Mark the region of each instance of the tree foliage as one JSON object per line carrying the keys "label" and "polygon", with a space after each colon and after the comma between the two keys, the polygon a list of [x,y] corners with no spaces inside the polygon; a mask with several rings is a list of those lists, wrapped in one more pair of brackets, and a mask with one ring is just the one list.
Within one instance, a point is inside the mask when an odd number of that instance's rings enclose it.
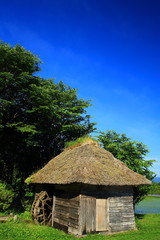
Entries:
{"label": "tree foliage", "polygon": [[0,46],[0,140],[1,144],[0,159],[0,179],[16,186],[16,178],[21,179],[22,183],[26,177],[38,168],[42,167],[48,160],[59,153],[63,149],[65,142],[78,138],[93,131],[95,123],[90,123],[89,118],[85,109],[91,105],[90,101],[86,101],[78,98],[76,91],[77,90],[65,85],[62,81],[56,84],[52,79],[47,80],[35,75],[36,72],[40,70],[39,66],[41,62],[39,58],[19,45],[13,47],[1,41]]}
{"label": "tree foliage", "polygon": [[[100,142],[105,149],[110,152],[118,159],[124,162],[129,168],[138,173],[143,175],[147,178],[151,180],[155,177],[155,174],[149,169],[152,165],[154,161],[155,160],[145,160],[144,158],[147,154],[149,151],[146,146],[141,142],[134,141],[130,138],[125,135],[127,134],[118,134],[117,132],[109,130],[110,131],[104,132],[100,132],[100,134],[98,137],[99,142]],[[146,186],[136,187],[134,189],[134,203],[136,203],[142,200],[144,196],[145,195],[149,192],[150,188],[150,187]]]}

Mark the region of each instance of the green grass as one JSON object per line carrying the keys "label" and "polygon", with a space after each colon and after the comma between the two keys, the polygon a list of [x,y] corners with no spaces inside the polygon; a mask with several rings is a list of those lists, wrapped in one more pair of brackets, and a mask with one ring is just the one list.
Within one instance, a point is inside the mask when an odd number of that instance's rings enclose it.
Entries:
{"label": "green grass", "polygon": [[66,142],[65,144],[65,148],[71,147],[81,143],[84,143],[90,141],[98,142],[96,140],[92,138],[88,135],[81,137],[77,139],[74,141]]}
{"label": "green grass", "polygon": [[[77,238],[72,235],[65,234],[64,232],[45,226],[41,226],[35,225],[30,221],[32,220],[26,220],[23,218],[28,218],[28,214],[23,214],[21,219],[16,222],[10,221],[12,222],[2,223],[0,225],[0,240],[76,240]],[[160,214],[148,214],[140,218],[140,217],[136,220],[138,229],[137,231],[130,231],[125,233],[121,233],[108,236],[101,235],[99,234],[89,235],[82,239],[87,240],[160,240]]]}

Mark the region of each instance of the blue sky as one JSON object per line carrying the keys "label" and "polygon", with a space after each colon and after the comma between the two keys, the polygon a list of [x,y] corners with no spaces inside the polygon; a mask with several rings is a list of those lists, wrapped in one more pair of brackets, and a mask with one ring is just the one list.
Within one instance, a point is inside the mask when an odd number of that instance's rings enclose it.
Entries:
{"label": "blue sky", "polygon": [[45,78],[56,78],[56,81],[63,80],[64,83],[74,88],[78,88],[78,97],[86,100],[91,99],[93,105],[88,110],[88,114],[93,116],[92,121],[97,122],[97,128],[102,131],[110,130],[114,130],[120,133],[126,133],[127,136],[146,144],[150,151],[146,159],[153,159],[157,160],[152,169],[160,176],[160,153],[159,149],[160,123],[160,27],[160,0],[44,0],[25,0],[21,1],[17,0],[7,1],[1,1],[0,16],[0,39],[13,45],[18,43],[39,56],[43,62],[41,76]]}

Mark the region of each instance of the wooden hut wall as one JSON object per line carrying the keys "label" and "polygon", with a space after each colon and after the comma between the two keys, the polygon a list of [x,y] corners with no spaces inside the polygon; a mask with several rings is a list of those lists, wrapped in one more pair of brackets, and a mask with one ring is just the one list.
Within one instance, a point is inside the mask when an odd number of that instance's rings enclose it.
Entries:
{"label": "wooden hut wall", "polygon": [[117,232],[131,230],[135,229],[134,213],[133,206],[133,198],[128,196],[124,197],[113,197],[109,198],[109,212],[110,230],[112,232]]}
{"label": "wooden hut wall", "polygon": [[54,204],[53,222],[53,227],[64,230],[66,232],[70,233],[79,234],[79,217],[80,205],[79,186],[76,185],[78,184],[71,184],[69,185],[55,185],[54,190]]}
{"label": "wooden hut wall", "polygon": [[[48,187],[50,191],[54,189],[55,194],[53,206],[54,207],[52,223],[52,226],[70,233],[81,235],[82,234],[96,232],[117,232],[130,230],[135,228],[135,224],[133,204],[133,192],[132,187],[128,186],[118,187],[120,186],[109,186],[111,187],[89,185],[83,184],[82,185],[76,184],[67,185],[57,186],[53,185]],[[38,191],[41,188],[46,189],[46,186],[38,186]]]}
{"label": "wooden hut wall", "polygon": [[109,193],[110,197],[109,198],[109,221],[110,231],[113,232],[117,232],[130,230],[134,230],[135,228],[134,208],[133,207],[133,194],[132,187],[122,187],[124,188],[116,187],[111,187]]}
{"label": "wooden hut wall", "polygon": [[55,200],[54,218],[53,221],[54,221],[53,226],[54,227],[61,229],[67,232],[73,233],[77,233],[79,225],[79,196],[72,198],[66,198],[56,197]]}
{"label": "wooden hut wall", "polygon": [[[114,232],[125,231],[135,229],[135,222],[133,204],[133,190],[131,186],[112,186],[108,187],[98,186],[93,186],[85,185],[83,189],[83,194],[81,197],[81,212],[80,210],[81,218],[81,223],[82,233],[86,231],[87,232],[95,232],[93,231],[101,232],[99,231],[108,232]],[[97,208],[99,204],[100,208]],[[88,206],[88,211],[86,207],[86,206]],[[92,214],[91,212],[90,208],[92,210]],[[89,219],[92,217],[92,220]],[[90,213],[90,218],[89,216]]]}

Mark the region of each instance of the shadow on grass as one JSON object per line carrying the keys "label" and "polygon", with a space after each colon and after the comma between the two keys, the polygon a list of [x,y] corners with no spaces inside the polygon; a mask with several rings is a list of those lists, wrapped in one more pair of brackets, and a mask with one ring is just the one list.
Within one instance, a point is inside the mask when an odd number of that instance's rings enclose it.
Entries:
{"label": "shadow on grass", "polygon": [[135,217],[138,219],[143,219],[145,215],[146,214],[139,214],[135,213]]}

